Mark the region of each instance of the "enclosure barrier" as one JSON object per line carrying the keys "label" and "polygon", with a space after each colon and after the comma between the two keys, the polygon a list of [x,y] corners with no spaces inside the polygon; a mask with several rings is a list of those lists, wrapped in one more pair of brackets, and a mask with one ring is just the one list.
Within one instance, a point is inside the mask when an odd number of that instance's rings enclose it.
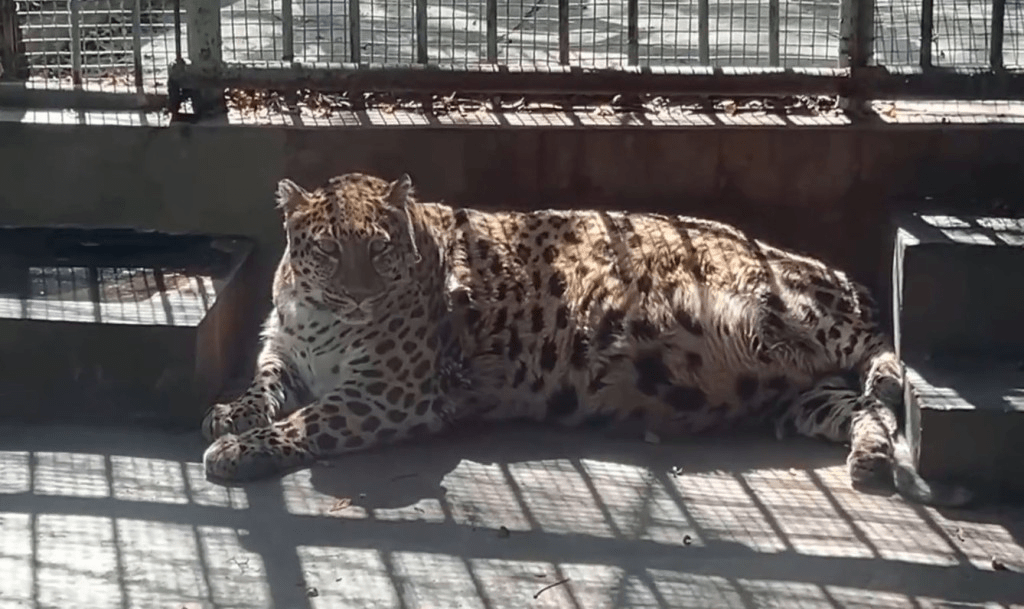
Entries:
{"label": "enclosure barrier", "polygon": [[[627,94],[721,96],[839,95],[849,99],[894,98],[1013,99],[1024,97],[1020,50],[1024,36],[1024,9],[1017,3],[1008,29],[1006,0],[687,0],[405,0],[275,0],[268,10],[265,0],[239,0],[222,6],[222,0],[0,0],[0,104],[132,107],[148,107],[189,98],[198,114],[220,110],[226,89],[306,90],[340,92],[595,95]],[[950,33],[973,41],[955,48],[948,43]],[[109,16],[104,36],[97,35],[97,17]],[[95,83],[116,74],[114,86]],[[10,86],[26,79],[41,87]],[[1013,43],[1009,62],[1005,48],[1008,34]],[[741,30],[723,32],[722,21]],[[740,59],[732,55],[739,37]],[[937,23],[946,26],[940,38]]]}

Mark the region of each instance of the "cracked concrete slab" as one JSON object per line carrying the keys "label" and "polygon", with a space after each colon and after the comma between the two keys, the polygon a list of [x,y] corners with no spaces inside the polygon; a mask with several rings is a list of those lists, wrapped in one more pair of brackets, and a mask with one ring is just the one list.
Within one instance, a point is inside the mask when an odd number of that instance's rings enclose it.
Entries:
{"label": "cracked concrete slab", "polygon": [[841,449],[811,442],[732,437],[657,444],[525,426],[465,430],[456,435],[348,457],[265,482],[230,488],[206,482],[198,460],[204,445],[198,433],[181,435],[133,429],[0,425],[0,609],[48,607],[189,608],[521,608],[892,607],[1024,607],[1024,509],[994,506],[972,511],[942,511],[910,505],[892,497],[858,494],[847,488]]}

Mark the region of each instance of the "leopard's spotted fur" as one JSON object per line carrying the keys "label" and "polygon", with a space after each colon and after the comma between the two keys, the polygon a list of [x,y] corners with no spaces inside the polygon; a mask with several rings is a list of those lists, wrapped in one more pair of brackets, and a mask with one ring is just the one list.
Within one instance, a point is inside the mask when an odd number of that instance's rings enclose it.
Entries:
{"label": "leopard's spotted fur", "polygon": [[897,421],[903,393],[902,368],[875,317],[875,306],[866,289],[821,262],[764,244],[725,224],[686,217],[589,211],[483,212],[415,201],[407,175],[392,184],[364,174],[345,174],[310,193],[286,179],[277,190],[289,241],[275,278],[274,309],[266,324],[256,378],[241,399],[211,408],[202,427],[211,444],[203,458],[211,478],[249,480],[351,451],[434,433],[459,420],[527,418],[569,425],[600,423],[621,428],[652,429],[663,437],[773,421],[780,435],[790,432],[851,444],[848,463],[853,484],[893,483],[906,497],[926,503],[960,504],[968,499],[964,490],[932,488],[913,472],[906,458],[894,460],[901,436]]}

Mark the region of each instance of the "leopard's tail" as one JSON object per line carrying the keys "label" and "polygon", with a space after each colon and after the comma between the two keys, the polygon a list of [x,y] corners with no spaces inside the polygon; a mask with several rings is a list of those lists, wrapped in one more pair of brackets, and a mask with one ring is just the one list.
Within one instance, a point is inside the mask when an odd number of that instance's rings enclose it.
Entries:
{"label": "leopard's tail", "polygon": [[894,486],[899,494],[907,500],[920,504],[935,507],[964,507],[970,504],[976,499],[976,495],[965,487],[953,484],[930,482],[923,479],[917,471],[912,453],[905,431],[901,429],[894,440],[893,447],[892,469]]}
{"label": "leopard's tail", "polygon": [[868,393],[888,406],[895,418],[895,428],[889,432],[892,439],[892,456],[890,462],[894,488],[900,495],[911,502],[934,507],[963,507],[975,501],[975,494],[967,488],[953,484],[926,481],[917,471],[916,458],[912,450],[908,436],[908,425],[912,424],[905,402],[907,398],[916,399],[916,395],[908,397],[905,367],[889,343],[879,333],[878,342],[870,357],[865,358],[862,371],[865,385]]}

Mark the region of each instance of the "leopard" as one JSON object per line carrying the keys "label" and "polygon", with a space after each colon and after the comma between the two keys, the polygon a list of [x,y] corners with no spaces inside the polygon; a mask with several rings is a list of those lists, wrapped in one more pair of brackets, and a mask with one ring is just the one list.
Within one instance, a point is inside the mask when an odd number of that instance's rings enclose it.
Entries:
{"label": "leopard", "polygon": [[225,483],[244,483],[290,472],[348,454],[438,434],[472,422],[532,421],[567,428],[587,427],[672,438],[759,427],[781,439],[799,435],[847,446],[846,469],[853,489],[895,493],[912,502],[936,506],[965,506],[975,498],[971,490],[953,483],[926,481],[917,471],[906,433],[904,368],[882,324],[878,304],[865,286],[822,260],[753,239],[734,225],[699,217],[597,209],[487,210],[421,200],[408,173],[390,181],[375,174],[353,172],[336,175],[311,191],[285,177],[277,183],[276,205],[282,216],[286,243],[273,279],[272,309],[263,326],[254,377],[239,398],[210,406],[202,420],[202,434],[209,443],[202,457],[207,478]]}

